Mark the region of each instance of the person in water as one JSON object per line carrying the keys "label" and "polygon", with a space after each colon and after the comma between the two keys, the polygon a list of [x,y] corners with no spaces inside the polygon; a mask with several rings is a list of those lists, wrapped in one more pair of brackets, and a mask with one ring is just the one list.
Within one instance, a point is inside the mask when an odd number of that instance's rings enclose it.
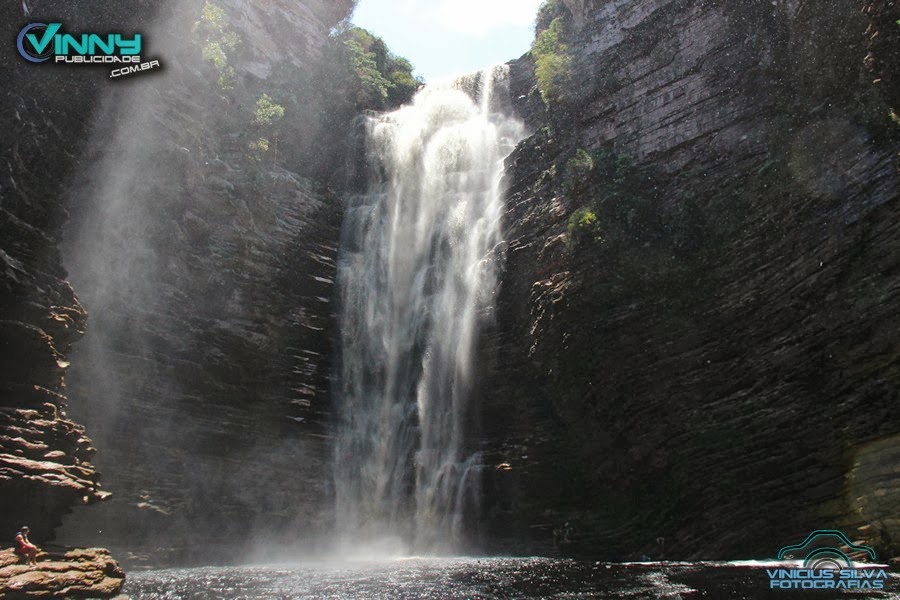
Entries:
{"label": "person in water", "polygon": [[23,526],[17,534],[15,538],[16,544],[16,553],[22,557],[27,558],[28,563],[32,565],[36,565],[36,557],[39,549],[28,540],[29,526]]}

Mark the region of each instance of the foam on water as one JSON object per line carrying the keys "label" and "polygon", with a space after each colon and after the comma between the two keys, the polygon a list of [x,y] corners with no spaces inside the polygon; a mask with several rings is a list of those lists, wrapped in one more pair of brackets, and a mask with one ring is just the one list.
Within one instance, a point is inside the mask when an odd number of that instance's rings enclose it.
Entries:
{"label": "foam on water", "polygon": [[480,458],[468,438],[469,405],[474,371],[473,354],[481,324],[490,313],[500,265],[503,160],[524,135],[523,125],[500,109],[508,100],[507,68],[498,66],[481,74],[425,87],[407,107],[369,119],[367,138],[370,183],[367,193],[351,198],[346,212],[338,274],[341,303],[341,361],[336,392],[340,422],[336,438],[335,467],[336,520],[340,539],[347,554],[368,553],[381,546],[389,556],[404,551],[451,552],[461,546],[466,518],[477,510]]}

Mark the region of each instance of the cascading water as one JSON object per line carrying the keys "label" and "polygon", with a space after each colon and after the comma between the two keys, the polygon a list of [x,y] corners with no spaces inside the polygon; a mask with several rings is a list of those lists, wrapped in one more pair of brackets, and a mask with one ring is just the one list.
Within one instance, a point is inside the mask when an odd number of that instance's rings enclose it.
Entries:
{"label": "cascading water", "polygon": [[508,102],[508,68],[496,67],[477,75],[422,89],[410,106],[368,120],[367,157],[373,172],[368,193],[351,199],[345,219],[338,279],[342,299],[341,330],[342,361],[337,390],[340,417],[335,460],[336,517],[342,541],[347,544],[390,544],[390,551],[451,552],[460,545],[464,515],[477,506],[477,454],[467,442],[466,425],[473,372],[473,354],[479,326],[492,304],[500,257],[496,249],[501,240],[503,160],[524,135],[524,125],[498,108]]}

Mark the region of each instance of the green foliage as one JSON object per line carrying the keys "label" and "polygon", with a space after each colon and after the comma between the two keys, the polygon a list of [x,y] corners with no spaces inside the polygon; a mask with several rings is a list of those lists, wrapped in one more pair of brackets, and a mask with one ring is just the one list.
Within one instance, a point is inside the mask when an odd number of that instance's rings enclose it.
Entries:
{"label": "green foliage", "polygon": [[594,170],[594,161],[592,155],[583,149],[579,149],[575,153],[567,162],[563,184],[563,188],[566,193],[570,195],[577,195],[583,192],[585,184],[589,181],[591,172]]}
{"label": "green foliage", "polygon": [[229,57],[239,45],[240,39],[238,35],[232,28],[223,9],[207,0],[202,10],[200,19],[194,24],[193,31],[201,37],[201,52],[203,59],[211,64],[219,72],[218,83],[223,90],[229,90],[233,88],[235,76],[235,70],[229,63]]}
{"label": "green foliage", "polygon": [[597,215],[591,208],[584,206],[572,213],[568,222],[569,241],[574,244],[581,244],[587,242],[593,242],[597,243],[602,242],[602,238]]}
{"label": "green foliage", "polygon": [[404,72],[411,75],[413,69],[413,65],[408,59],[394,55],[389,52],[387,53],[388,60],[388,66],[398,72]]}
{"label": "green foliage", "polygon": [[563,190],[569,197],[582,197],[590,190],[601,184],[620,183],[634,175],[635,171],[632,158],[624,154],[617,154],[604,149],[599,149],[588,152],[584,149],[578,149],[566,162],[562,182]]}
{"label": "green foliage", "polygon": [[343,73],[342,81],[349,89],[355,109],[374,108],[381,109],[399,105],[411,100],[420,82],[412,75],[413,67],[409,60],[392,54],[382,39],[361,28],[344,24],[332,33],[332,60],[335,64],[335,73]]}
{"label": "green foliage", "polygon": [[362,91],[364,95],[361,99],[362,102],[371,102],[378,106],[383,105],[388,97],[388,91],[393,85],[379,70],[376,62],[374,53],[365,50],[360,43],[353,39],[344,42],[351,67],[358,77],[362,87]]}
{"label": "green foliage", "polygon": [[573,222],[576,227],[580,229],[590,228],[596,225],[597,221],[596,214],[592,211],[583,207],[573,214]]}
{"label": "green foliage", "polygon": [[621,266],[631,260],[648,260],[652,253],[659,261],[659,270],[675,273],[678,268],[676,263],[683,257],[696,257],[707,246],[711,234],[709,219],[694,196],[679,189],[673,190],[661,185],[651,173],[634,165],[632,157],[604,148],[589,151],[579,148],[564,161],[565,169],[561,184],[562,190],[571,200],[575,200],[582,206],[571,214],[568,223],[569,242],[572,247],[584,250],[591,248],[604,252],[606,259],[619,261]]}
{"label": "green foliage", "polygon": [[388,92],[388,100],[390,105],[399,105],[410,101],[418,88],[420,81],[411,75],[412,67],[411,64],[408,70],[395,70],[390,75],[390,81],[392,85]]}
{"label": "green foliage", "polygon": [[627,171],[632,168],[633,164],[633,159],[631,156],[624,154],[615,155],[614,170],[619,173],[623,173]]}
{"label": "green foliage", "polygon": [[573,61],[568,45],[564,43],[565,31],[565,26],[561,17],[555,17],[547,28],[538,33],[532,45],[531,52],[535,62],[535,74],[542,99],[548,105],[565,101],[567,94],[567,90],[574,80]]}
{"label": "green foliage", "polygon": [[260,138],[248,144],[249,156],[254,162],[261,162],[268,151],[270,146],[269,140],[265,138]]}
{"label": "green foliage", "polygon": [[269,95],[264,93],[258,100],[256,104],[256,109],[254,121],[257,125],[266,126],[270,126],[284,117],[285,111],[284,107],[273,102]]}
{"label": "green foliage", "polygon": [[[253,122],[261,136],[248,145],[249,157],[257,162],[262,162],[263,157],[273,148],[271,158],[273,166],[277,161],[277,152],[278,132],[274,125],[286,115],[284,107],[274,102],[268,94],[263,93],[256,102]],[[270,136],[273,141],[270,143]]]}
{"label": "green foliage", "polygon": [[578,149],[572,157],[567,162],[567,166],[569,170],[579,173],[587,173],[594,169],[594,160],[591,154],[583,149]]}
{"label": "green foliage", "polygon": [[[412,66],[408,60],[393,55],[384,43],[372,35],[345,22],[331,33],[319,59],[304,65],[291,64],[287,61],[277,61],[265,83],[268,100],[257,103],[263,88],[258,88],[254,96],[243,96],[225,108],[241,107],[241,119],[236,128],[249,127],[240,148],[246,153],[264,156],[265,162],[280,165],[307,176],[328,179],[355,142],[345,132],[355,131],[353,123],[360,111],[372,109],[387,109],[411,99],[419,84],[412,74]],[[280,111],[273,110],[268,103],[283,107],[285,116],[279,118]],[[264,152],[259,140],[268,140],[268,149]],[[378,91],[387,88],[387,98]],[[265,125],[270,115],[274,125]],[[370,85],[363,85],[366,78]]]}

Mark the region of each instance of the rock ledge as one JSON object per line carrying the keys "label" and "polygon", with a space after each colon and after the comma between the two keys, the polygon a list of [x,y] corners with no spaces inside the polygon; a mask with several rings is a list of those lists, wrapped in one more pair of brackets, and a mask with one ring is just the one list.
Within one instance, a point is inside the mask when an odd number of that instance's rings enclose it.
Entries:
{"label": "rock ledge", "polygon": [[0,600],[11,600],[31,598],[112,598],[118,594],[125,582],[125,574],[119,565],[105,549],[93,548],[89,549],[62,549],[39,553],[36,567],[21,563],[12,549],[0,550]]}

